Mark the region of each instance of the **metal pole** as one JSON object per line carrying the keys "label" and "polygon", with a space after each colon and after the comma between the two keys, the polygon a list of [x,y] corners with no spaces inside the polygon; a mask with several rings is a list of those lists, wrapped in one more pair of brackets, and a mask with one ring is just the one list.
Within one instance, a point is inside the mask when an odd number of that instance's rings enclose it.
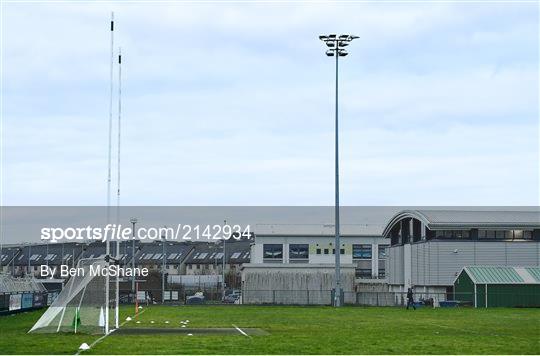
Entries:
{"label": "metal pole", "polygon": [[[114,52],[114,11],[111,15],[110,29],[111,33],[110,52],[110,91],[109,114],[108,150],[108,165],[107,188],[107,224],[110,224],[110,209],[111,171],[112,149],[112,117],[113,95],[113,74]],[[105,313],[105,334],[109,334],[109,311],[110,297],[109,274],[106,275],[105,290],[105,300],[106,304]],[[106,245],[106,254],[107,258],[110,258],[110,242],[107,238]]]}
{"label": "metal pole", "polygon": [[339,203],[339,138],[338,134],[339,130],[338,119],[338,60],[339,56],[336,50],[335,58],[336,56],[335,67],[335,294],[335,298],[334,305],[337,307],[341,306],[341,291],[340,258],[340,226]]}
{"label": "metal pole", "polygon": [[[119,48],[118,59],[118,115],[117,158],[117,195],[116,218],[116,223],[118,228],[120,228],[120,198],[121,168],[121,48]],[[119,283],[120,277],[118,274],[115,279],[115,328],[119,328]],[[120,253],[120,241],[118,238],[116,242],[116,248],[115,255],[117,262],[115,263],[120,263],[119,259]]]}
{"label": "metal pole", "polygon": [[[135,269],[135,227],[136,221],[133,219],[131,220],[133,228],[132,231],[132,271],[136,270]],[[135,292],[135,276],[133,273],[132,280],[132,292]]]}
{"label": "metal pole", "polygon": [[[225,270],[226,254],[226,250],[225,243],[226,245],[226,240],[224,237],[223,242],[223,249],[222,268],[222,302],[225,297],[225,287],[226,289],[225,280]],[[224,228],[227,224],[227,222],[225,219],[224,222]]]}
{"label": "metal pole", "polygon": [[165,301],[164,295],[165,289],[165,266],[166,258],[165,243],[165,239],[163,235],[162,237],[162,251],[163,255],[162,260],[162,303],[166,302]]}
{"label": "metal pole", "polygon": [[29,250],[28,254],[29,252],[28,259],[28,274],[30,274],[30,269],[31,263],[30,265],[31,251],[31,244],[29,244]]}

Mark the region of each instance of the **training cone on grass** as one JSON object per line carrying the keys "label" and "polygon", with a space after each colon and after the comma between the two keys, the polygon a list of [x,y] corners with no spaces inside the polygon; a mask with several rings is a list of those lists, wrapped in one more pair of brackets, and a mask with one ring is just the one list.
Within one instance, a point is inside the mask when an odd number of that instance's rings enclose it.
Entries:
{"label": "training cone on grass", "polygon": [[90,348],[90,346],[86,343],[84,343],[79,346],[79,350],[89,350]]}
{"label": "training cone on grass", "polygon": [[126,321],[131,321],[132,319],[132,318],[128,316],[126,319]]}

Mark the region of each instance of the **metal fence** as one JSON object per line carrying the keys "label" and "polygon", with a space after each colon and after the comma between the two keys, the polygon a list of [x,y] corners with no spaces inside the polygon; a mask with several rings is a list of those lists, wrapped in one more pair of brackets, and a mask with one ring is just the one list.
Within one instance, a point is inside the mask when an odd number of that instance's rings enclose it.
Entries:
{"label": "metal fence", "polygon": [[[153,289],[139,290],[139,302],[149,304],[221,304],[219,303],[254,305],[331,305],[333,298],[333,290],[246,290],[238,291],[239,298],[223,298],[223,291],[218,288],[196,289],[178,288],[176,289],[166,289],[164,293],[159,289]],[[483,293],[460,293],[414,292],[413,297],[414,308],[435,307],[490,307],[540,307],[540,293],[490,293],[487,298]],[[360,292],[344,291],[343,296],[344,305],[365,306],[376,306],[405,307],[408,303],[407,292],[380,292],[370,291]],[[120,292],[122,303],[134,303],[136,295],[129,290]],[[196,300],[191,299],[198,292],[202,294],[203,298]],[[226,290],[226,296],[233,291]]]}

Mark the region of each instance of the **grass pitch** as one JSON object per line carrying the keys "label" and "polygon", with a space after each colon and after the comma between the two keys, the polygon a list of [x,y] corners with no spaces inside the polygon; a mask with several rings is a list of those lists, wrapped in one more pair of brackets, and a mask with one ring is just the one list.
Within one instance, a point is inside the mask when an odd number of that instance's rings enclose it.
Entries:
{"label": "grass pitch", "polygon": [[[190,319],[189,328],[244,328],[262,329],[269,334],[245,336],[240,333],[224,334],[160,334],[110,335],[82,354],[375,354],[540,354],[540,309],[514,309],[498,308],[490,309],[454,308],[420,309],[415,311],[396,308],[346,307],[335,309],[330,307],[254,306],[151,306],[140,315],[138,324],[133,320],[125,324],[124,328],[173,328],[181,326],[180,321]],[[74,354],[81,343],[85,342],[89,344],[100,337],[95,335],[69,334],[26,334],[43,311],[36,311],[10,316],[0,317],[0,354]],[[122,309],[122,320],[133,312],[131,307]]]}

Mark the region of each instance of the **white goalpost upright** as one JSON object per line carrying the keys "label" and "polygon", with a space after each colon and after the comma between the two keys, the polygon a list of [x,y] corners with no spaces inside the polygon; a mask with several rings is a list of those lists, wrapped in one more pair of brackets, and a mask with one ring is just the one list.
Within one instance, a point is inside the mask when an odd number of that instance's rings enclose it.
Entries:
{"label": "white goalpost upright", "polygon": [[[119,46],[118,59],[118,122],[117,153],[117,194],[116,217],[116,225],[120,227],[120,200],[121,164],[121,110],[122,106],[121,97],[122,92],[121,79],[121,73],[122,75],[121,66],[122,62],[121,55],[121,49]],[[116,286],[115,305],[115,328],[119,328],[119,281],[120,277],[116,276],[116,281],[115,288]],[[119,264],[120,258],[120,242],[118,239],[116,242],[116,259]]]}
{"label": "white goalpost upright", "polygon": [[[114,55],[114,11],[111,14],[110,30],[111,34],[110,41],[110,89],[109,112],[109,121],[108,144],[108,165],[107,188],[107,224],[110,224],[111,188],[112,148],[112,132],[113,110],[113,77]],[[109,334],[109,314],[110,292],[109,277],[107,274],[106,278],[105,293],[105,297],[107,301],[107,305],[105,311],[105,333]],[[108,263],[110,263],[110,257],[111,253],[110,248],[110,242],[107,238],[106,245],[106,255],[108,259]]]}
{"label": "white goalpost upright", "polygon": [[[71,277],[59,295],[29,332],[43,332],[47,333],[62,332],[84,332],[109,334],[111,330],[111,314],[110,309],[114,307],[114,328],[119,328],[119,287],[120,277],[118,273],[111,282],[108,269],[111,263],[120,263],[120,241],[116,238],[115,251],[111,251],[111,243],[108,237],[105,242],[105,255],[98,258],[81,258],[77,263],[77,270],[82,270],[83,272]],[[109,111],[108,154],[106,224],[111,224],[111,188],[112,154],[113,106],[113,100],[114,84],[113,80],[114,68],[114,13],[112,11],[110,25],[110,94]],[[118,61],[119,68],[118,77],[118,109],[117,186],[116,226],[120,226],[120,180],[121,108],[121,54],[119,48]],[[108,270],[104,273],[98,273],[104,269]]]}

